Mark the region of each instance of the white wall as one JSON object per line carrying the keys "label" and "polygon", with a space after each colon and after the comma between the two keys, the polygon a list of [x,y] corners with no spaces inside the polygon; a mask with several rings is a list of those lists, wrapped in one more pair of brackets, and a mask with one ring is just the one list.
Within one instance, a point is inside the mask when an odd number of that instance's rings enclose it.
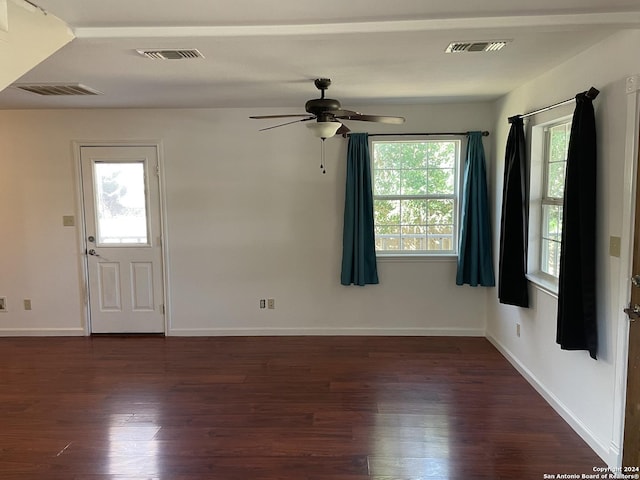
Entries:
{"label": "white wall", "polygon": [[[292,109],[257,109],[0,111],[0,209],[2,248],[0,252],[0,296],[8,297],[9,311],[0,314],[0,335],[33,334],[83,334],[84,294],[82,279],[82,247],[78,228],[62,227],[62,215],[75,215],[80,223],[72,141],[157,140],[162,141],[168,245],[170,334],[180,335],[273,333],[282,334],[484,334],[486,289],[455,286],[455,264],[454,260],[413,263],[379,263],[380,286],[340,286],[341,243],[345,172],[346,140],[335,138],[327,141],[327,175],[320,174],[320,143],[300,124],[265,132],[256,131],[267,123],[248,119],[248,115],[287,111]],[[405,115],[408,123],[400,127],[352,123],[352,130],[369,127],[369,131],[458,131],[490,129],[493,120],[491,104],[458,104],[454,105],[361,107],[362,112]],[[276,310],[259,310],[259,298],[276,298]],[[33,311],[22,310],[23,298],[31,298]]]}
{"label": "white wall", "polygon": [[[609,236],[621,236],[623,223],[630,220],[622,218],[627,98],[624,80],[640,71],[640,58],[637,54],[637,46],[640,42],[640,30],[618,33],[554,69],[513,91],[496,104],[496,124],[492,138],[495,157],[492,166],[495,218],[500,219],[505,147],[509,126],[506,118],[569,98],[593,85],[601,91],[595,103],[598,150],[597,213],[597,306],[599,337],[598,361],[592,360],[586,352],[563,352],[555,342],[557,299],[530,285],[531,308],[525,309],[498,304],[497,290],[489,292],[487,335],[519,368],[602,457],[611,464],[616,464],[620,447],[619,432],[615,431],[617,403],[614,397],[617,350],[616,339],[624,319],[620,303],[620,259],[609,256]],[[567,106],[531,118],[528,126],[571,113],[574,107]],[[521,337],[516,336],[516,323],[521,323]],[[499,240],[499,230],[495,228],[495,246]]]}
{"label": "white wall", "polygon": [[10,2],[0,1],[0,63],[2,67],[0,71],[0,90],[4,89],[27,72],[75,38],[74,34],[66,24],[54,15],[40,10],[27,4]]}

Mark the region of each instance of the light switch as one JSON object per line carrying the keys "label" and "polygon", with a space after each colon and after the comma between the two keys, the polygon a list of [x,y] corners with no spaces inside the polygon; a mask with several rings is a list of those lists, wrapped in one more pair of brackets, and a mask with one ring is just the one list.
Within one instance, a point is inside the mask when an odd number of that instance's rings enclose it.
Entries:
{"label": "light switch", "polygon": [[63,216],[63,226],[75,226],[75,220],[74,216],[70,215],[68,216]]}
{"label": "light switch", "polygon": [[609,248],[609,252],[610,256],[617,257],[619,258],[621,254],[621,237],[613,236],[611,236],[610,239]]}

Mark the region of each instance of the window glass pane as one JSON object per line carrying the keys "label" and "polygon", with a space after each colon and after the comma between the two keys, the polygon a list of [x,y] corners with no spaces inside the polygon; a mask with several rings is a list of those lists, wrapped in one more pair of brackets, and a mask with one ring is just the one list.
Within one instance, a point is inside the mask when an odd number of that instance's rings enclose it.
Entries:
{"label": "window glass pane", "polygon": [[402,170],[402,186],[401,193],[404,195],[422,195],[426,193],[427,189],[427,176],[428,178],[427,170],[424,169],[420,170]]}
{"label": "window glass pane", "polygon": [[427,239],[428,237],[428,250],[453,250],[453,226],[449,225],[432,225],[428,227]]}
{"label": "window glass pane", "polygon": [[148,227],[146,201],[144,166],[143,162],[121,163],[95,162],[94,167],[94,187],[96,196],[97,230],[98,244],[148,244]]}
{"label": "window glass pane", "polygon": [[379,195],[399,195],[401,191],[401,177],[400,170],[376,170],[374,176],[374,194]]}
{"label": "window glass pane", "polygon": [[560,124],[549,129],[549,160],[552,162],[565,161],[568,148],[568,141],[570,132],[567,127],[567,124]]}
{"label": "window glass pane", "polygon": [[427,201],[420,199],[413,199],[409,200],[401,200],[401,221],[403,225],[425,225],[427,216]]}
{"label": "window glass pane", "polygon": [[550,275],[557,277],[559,274],[560,257],[561,243],[552,240],[542,239],[542,253],[541,270]]}
{"label": "window glass pane", "polygon": [[454,178],[455,179],[455,169],[429,169],[428,186],[428,193],[433,195],[440,194],[455,194]]}
{"label": "window glass pane", "polygon": [[421,169],[426,167],[427,153],[427,145],[423,142],[404,142],[395,144],[400,148],[401,154],[401,167],[407,169]]}
{"label": "window glass pane", "polygon": [[434,141],[429,143],[428,154],[428,166],[432,168],[455,168],[456,160],[456,146],[457,142],[449,141]]}
{"label": "window glass pane", "polygon": [[425,166],[426,158],[425,146],[419,142],[381,142],[374,144],[373,153],[373,165],[375,169],[421,168]]}
{"label": "window glass pane", "polygon": [[375,227],[375,231],[377,234],[384,235],[394,235],[398,236],[400,235],[401,227],[396,225],[379,225]]}
{"label": "window glass pane", "polygon": [[547,197],[562,199],[564,192],[564,181],[565,177],[566,161],[571,122],[568,122],[549,128],[547,135],[547,158],[545,159],[546,169],[546,187],[545,192]]}
{"label": "window glass pane", "polygon": [[392,226],[386,225],[384,226],[375,226],[375,244],[376,250],[400,250],[400,226]]}
{"label": "window glass pane", "polygon": [[561,242],[554,242],[554,250],[552,255],[550,259],[550,265],[554,265],[550,269],[552,268],[553,272],[549,272],[555,276],[559,276],[560,259],[562,246]]}
{"label": "window glass pane", "polygon": [[402,226],[402,250],[426,250],[426,227],[424,226],[411,225],[411,226]]}
{"label": "window glass pane", "polygon": [[543,205],[543,230],[542,237],[557,241],[561,241],[562,227],[562,207],[554,205]]}
{"label": "window glass pane", "polygon": [[541,270],[544,272],[557,277],[559,273],[560,255],[562,228],[562,207],[554,205],[543,205],[543,220],[541,246]]}
{"label": "window glass pane", "polygon": [[552,274],[549,272],[550,268],[549,262],[550,254],[550,247],[551,241],[544,239],[542,239],[541,244],[541,261],[540,270],[545,273]]}
{"label": "window glass pane", "polygon": [[552,163],[549,163],[547,177],[547,197],[552,198],[562,199],[564,195],[565,172],[566,168],[566,162],[556,162]]}
{"label": "window glass pane", "polygon": [[395,225],[400,225],[400,200],[374,200],[374,222],[376,226]]}
{"label": "window glass pane", "polygon": [[428,216],[428,225],[452,225],[454,216],[454,201],[447,199],[440,199],[436,200],[427,200]]}

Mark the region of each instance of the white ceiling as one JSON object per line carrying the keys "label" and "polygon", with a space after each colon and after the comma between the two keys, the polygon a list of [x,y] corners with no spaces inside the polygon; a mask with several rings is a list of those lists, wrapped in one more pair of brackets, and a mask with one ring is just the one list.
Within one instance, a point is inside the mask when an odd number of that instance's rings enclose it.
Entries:
{"label": "white ceiling", "polygon": [[[640,2],[636,0],[538,0],[527,2],[516,0],[396,0],[387,3],[368,0],[276,0],[183,0],[179,2],[163,0],[35,0],[38,5],[65,21],[73,30],[77,38],[15,83],[80,83],[105,93],[97,97],[42,97],[9,87],[0,93],[0,108],[159,107],[289,107],[302,114],[305,100],[319,96],[311,80],[320,76],[334,80],[328,96],[340,99],[344,107],[361,104],[493,100],[622,28],[640,28]],[[206,58],[191,60],[149,60],[135,53],[136,48],[197,48]],[[451,41],[512,40],[501,52],[445,54],[444,50]],[[583,87],[591,86],[587,78]]]}

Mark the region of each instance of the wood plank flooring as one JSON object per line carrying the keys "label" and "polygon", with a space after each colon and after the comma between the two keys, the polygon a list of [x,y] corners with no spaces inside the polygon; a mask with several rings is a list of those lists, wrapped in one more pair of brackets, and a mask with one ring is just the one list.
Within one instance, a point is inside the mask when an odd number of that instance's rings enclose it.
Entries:
{"label": "wood plank flooring", "polygon": [[545,474],[593,473],[593,467],[605,465],[485,338],[440,337],[224,337],[220,338],[136,337],[95,337],[87,338],[0,338],[0,479],[127,480],[136,479],[197,480],[375,480],[542,479]]}

